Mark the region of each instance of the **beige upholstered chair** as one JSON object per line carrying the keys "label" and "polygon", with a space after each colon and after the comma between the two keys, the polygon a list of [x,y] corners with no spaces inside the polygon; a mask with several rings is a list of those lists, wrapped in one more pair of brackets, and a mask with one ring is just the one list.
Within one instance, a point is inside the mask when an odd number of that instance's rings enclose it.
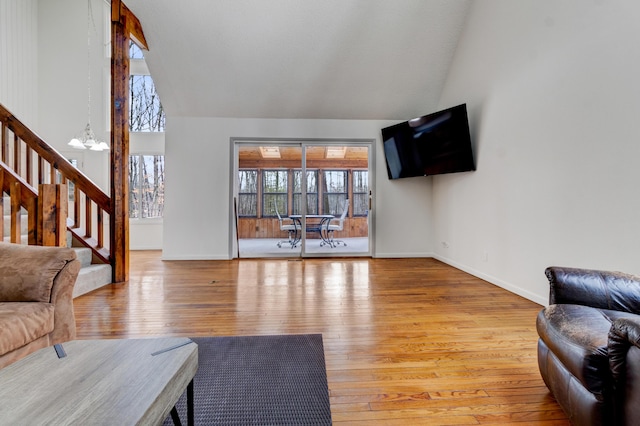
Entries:
{"label": "beige upholstered chair", "polygon": [[80,267],[80,262],[76,257],[76,252],[69,248],[32,246],[0,242],[0,368],[14,362],[36,350],[59,343],[75,339],[76,331],[73,303],[73,290]]}

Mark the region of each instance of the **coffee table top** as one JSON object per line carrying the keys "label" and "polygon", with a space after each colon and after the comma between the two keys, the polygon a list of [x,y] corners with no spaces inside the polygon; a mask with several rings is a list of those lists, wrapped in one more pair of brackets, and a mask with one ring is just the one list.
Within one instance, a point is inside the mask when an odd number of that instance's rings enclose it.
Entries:
{"label": "coffee table top", "polygon": [[79,340],[64,343],[65,357],[59,359],[53,347],[44,348],[0,370],[0,418],[4,424],[50,424],[54,425],[101,424],[161,424],[195,375],[198,363],[197,345],[186,338]]}

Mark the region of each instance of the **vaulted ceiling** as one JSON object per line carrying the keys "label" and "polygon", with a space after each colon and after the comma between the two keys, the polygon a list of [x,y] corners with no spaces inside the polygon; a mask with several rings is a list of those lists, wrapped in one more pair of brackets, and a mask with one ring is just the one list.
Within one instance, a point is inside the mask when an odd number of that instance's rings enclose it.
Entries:
{"label": "vaulted ceiling", "polygon": [[201,117],[343,119],[406,119],[431,112],[437,106],[471,0],[187,0],[124,0],[140,21],[150,48],[145,57],[165,109],[169,115]]}

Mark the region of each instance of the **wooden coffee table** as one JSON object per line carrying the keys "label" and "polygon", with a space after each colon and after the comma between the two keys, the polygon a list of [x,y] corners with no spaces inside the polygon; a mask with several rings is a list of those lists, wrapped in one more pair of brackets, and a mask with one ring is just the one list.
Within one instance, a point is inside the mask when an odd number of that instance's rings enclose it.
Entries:
{"label": "wooden coffee table", "polygon": [[187,338],[155,338],[150,339],[76,340],[61,345],[66,355],[60,359],[54,347],[44,348],[0,370],[0,422],[5,424],[106,425],[162,424],[167,415],[177,416],[174,406],[187,387],[189,403],[189,423],[193,422],[193,380],[198,364],[198,346]]}

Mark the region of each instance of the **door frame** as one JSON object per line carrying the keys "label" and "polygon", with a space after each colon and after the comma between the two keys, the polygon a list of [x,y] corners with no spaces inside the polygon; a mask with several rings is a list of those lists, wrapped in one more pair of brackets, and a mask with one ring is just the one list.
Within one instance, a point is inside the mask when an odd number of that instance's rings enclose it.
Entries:
{"label": "door frame", "polygon": [[[301,170],[306,170],[306,164],[302,164],[305,159],[305,146],[366,146],[368,150],[368,167],[369,189],[370,193],[369,202],[370,210],[367,218],[368,226],[368,252],[347,253],[341,256],[358,257],[373,257],[375,252],[375,208],[373,210],[375,193],[375,154],[376,140],[368,138],[266,138],[230,137],[231,148],[231,156],[230,160],[232,175],[230,181],[230,209],[229,218],[230,228],[229,241],[229,253],[231,259],[240,258],[237,236],[236,202],[238,195],[239,149],[244,146],[297,146],[302,149]],[[304,244],[300,251],[300,256],[304,258],[321,257],[336,257],[330,253],[305,253]],[[306,187],[303,187],[303,197],[306,193]]]}

